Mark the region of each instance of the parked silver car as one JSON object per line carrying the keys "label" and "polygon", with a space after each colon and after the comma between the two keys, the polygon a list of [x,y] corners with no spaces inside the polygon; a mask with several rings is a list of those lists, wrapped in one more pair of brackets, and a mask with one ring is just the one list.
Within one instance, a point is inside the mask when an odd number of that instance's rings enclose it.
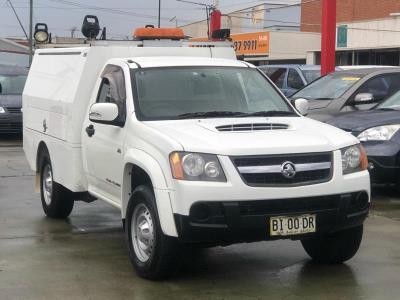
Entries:
{"label": "parked silver car", "polygon": [[22,94],[29,69],[15,66],[0,65],[0,134],[4,133],[9,134],[22,133],[22,114],[21,110],[22,104]]}

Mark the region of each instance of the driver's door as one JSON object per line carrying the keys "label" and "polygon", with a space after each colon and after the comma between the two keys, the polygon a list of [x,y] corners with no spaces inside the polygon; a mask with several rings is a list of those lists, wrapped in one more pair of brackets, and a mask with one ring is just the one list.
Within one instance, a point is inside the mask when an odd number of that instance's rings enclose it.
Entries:
{"label": "driver's door", "polygon": [[99,103],[115,103],[118,107],[118,113],[119,125],[99,123],[95,121],[90,121],[88,112],[86,117],[84,127],[83,142],[85,161],[85,166],[89,183],[89,191],[113,202],[119,206],[120,200],[122,180],[123,144],[125,132],[124,127],[126,116],[126,99],[125,78],[123,70],[121,67],[114,65],[107,65],[101,76],[101,82],[98,88],[97,96],[94,102]]}

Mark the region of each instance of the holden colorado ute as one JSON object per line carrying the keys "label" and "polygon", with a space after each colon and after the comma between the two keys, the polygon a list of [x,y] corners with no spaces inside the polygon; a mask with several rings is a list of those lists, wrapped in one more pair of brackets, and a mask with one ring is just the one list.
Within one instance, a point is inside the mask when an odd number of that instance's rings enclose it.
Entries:
{"label": "holden colorado ute", "polygon": [[227,245],[235,243],[282,239],[300,240],[305,250],[314,261],[326,263],[340,263],[354,257],[362,240],[363,223],[369,211],[370,182],[365,151],[354,136],[331,126],[303,117],[308,103],[303,99],[295,101],[293,106],[260,70],[248,63],[237,60],[230,44],[225,42],[197,43],[182,40],[142,40],[121,42],[95,41],[81,47],[36,50],[23,95],[24,150],[31,168],[35,171],[45,215],[52,218],[65,218],[69,216],[76,200],[91,201],[100,199],[120,209],[126,235],[131,263],[141,277],[152,279],[168,276],[176,266],[185,245]]}

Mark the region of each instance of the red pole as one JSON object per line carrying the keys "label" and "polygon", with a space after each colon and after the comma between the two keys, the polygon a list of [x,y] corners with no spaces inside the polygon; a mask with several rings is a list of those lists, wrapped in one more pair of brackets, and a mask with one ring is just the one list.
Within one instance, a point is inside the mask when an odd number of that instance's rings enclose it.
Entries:
{"label": "red pole", "polygon": [[335,57],[336,35],[336,0],[322,0],[322,9],[321,32],[321,75],[325,75],[335,70]]}
{"label": "red pole", "polygon": [[209,34],[210,34],[209,38],[210,40],[213,38],[211,38],[214,31],[217,30],[221,29],[221,17],[222,15],[220,10],[213,10],[210,15],[210,27]]}

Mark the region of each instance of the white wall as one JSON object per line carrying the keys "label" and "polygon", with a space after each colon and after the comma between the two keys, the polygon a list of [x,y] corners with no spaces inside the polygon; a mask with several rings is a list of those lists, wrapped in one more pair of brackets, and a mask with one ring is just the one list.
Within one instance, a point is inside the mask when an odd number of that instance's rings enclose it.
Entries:
{"label": "white wall", "polygon": [[400,17],[393,18],[378,20],[361,22],[347,23],[348,28],[347,47],[345,48],[340,48],[338,49],[355,48],[368,48],[391,47],[400,47]]}
{"label": "white wall", "polygon": [[270,41],[269,60],[286,59],[307,59],[307,50],[318,48],[320,47],[320,33],[294,32],[270,31]]}

